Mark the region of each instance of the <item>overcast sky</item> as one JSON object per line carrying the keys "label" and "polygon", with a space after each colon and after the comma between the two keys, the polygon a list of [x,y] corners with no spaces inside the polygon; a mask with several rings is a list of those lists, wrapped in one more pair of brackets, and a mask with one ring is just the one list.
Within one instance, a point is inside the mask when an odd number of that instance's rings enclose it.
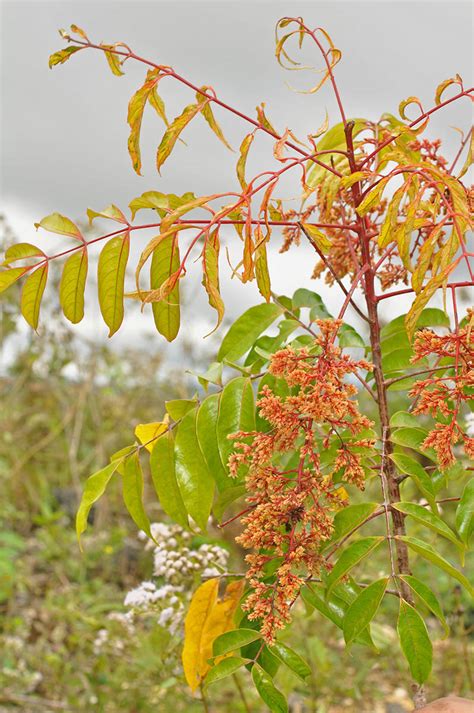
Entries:
{"label": "overcast sky", "polygon": [[[82,52],[51,72],[48,68],[48,55],[64,45],[56,30],[74,23],[84,28],[93,40],[109,42],[124,41],[143,56],[175,68],[194,83],[212,85],[222,99],[252,115],[257,104],[265,100],[268,115],[280,131],[287,126],[303,137],[321,125],[327,108],[331,120],[338,121],[329,88],[311,97],[292,93],[284,83],[295,78],[278,67],[274,55],[274,24],[281,15],[302,15],[309,25],[325,27],[344,54],[336,74],[348,115],[376,118],[384,111],[396,112],[400,100],[415,94],[428,106],[440,81],[457,73],[471,83],[472,6],[470,2],[383,2],[327,2],[203,1],[185,2],[133,1],[55,2],[14,0],[1,3],[2,77],[1,124],[1,169],[2,207],[20,240],[36,240],[32,223],[55,210],[80,220],[88,207],[99,209],[113,202],[125,209],[132,198],[146,191],[210,193],[236,189],[235,157],[218,142],[203,122],[197,120],[186,133],[187,146],[179,145],[158,177],[154,165],[154,154],[163,129],[151,113],[145,118],[142,131],[143,178],[134,174],[126,149],[128,130],[126,119],[127,101],[144,78],[144,67],[127,63],[125,77],[115,78],[98,52]],[[278,257],[272,254],[275,290],[289,292],[302,285],[328,293],[308,281],[313,258],[306,247]],[[471,112],[467,100],[435,115],[428,133],[442,136],[448,154],[454,150],[456,133],[450,126],[468,127]],[[231,283],[223,277],[225,294],[231,314],[259,300],[255,288]],[[171,80],[160,88],[171,117],[195,99],[192,93]],[[233,146],[238,146],[247,127],[221,111],[215,112]],[[187,320],[190,326],[202,322],[201,313],[210,319],[205,298],[193,301],[198,281],[193,280],[187,297],[193,300]],[[261,170],[271,163],[272,142],[261,137],[248,167]],[[85,327],[91,329],[97,317],[93,310]],[[135,319],[128,329],[138,328]]]}

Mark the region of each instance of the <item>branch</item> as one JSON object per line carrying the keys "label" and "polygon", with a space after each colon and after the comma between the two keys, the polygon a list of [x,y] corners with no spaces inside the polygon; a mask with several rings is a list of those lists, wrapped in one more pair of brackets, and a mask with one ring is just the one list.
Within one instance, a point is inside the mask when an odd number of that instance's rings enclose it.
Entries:
{"label": "branch", "polygon": [[[452,97],[420,115],[420,116],[408,125],[408,128],[412,128],[432,114],[464,96],[469,96],[474,91],[474,87],[460,92]],[[361,162],[360,166],[361,170],[366,163],[367,163],[384,148],[398,138],[402,134],[398,133],[389,139],[388,139],[381,144]]]}
{"label": "branch", "polygon": [[[314,242],[308,234],[305,229],[302,223],[298,221],[298,225],[313,247],[322,261],[323,261],[329,271],[346,297],[349,295],[349,292],[335,272],[333,268],[319,248]],[[359,314],[359,316],[367,322],[369,322],[368,318],[360,309],[350,297],[349,301],[354,310]],[[316,227],[318,227],[316,223]]]}
{"label": "branch", "polygon": [[[170,67],[157,64],[136,54],[132,50],[126,51],[118,50],[114,48],[110,47],[105,48],[89,41],[82,41],[75,38],[66,37],[67,40],[75,44],[124,57],[128,59],[133,59],[146,65],[162,71],[163,75],[170,76],[191,89],[195,92],[206,98],[209,102],[213,102],[222,108],[256,127],[258,129],[271,136],[278,141],[282,140],[282,135],[268,128],[256,120],[237,109],[219,99],[215,94],[208,93],[192,83],[182,76],[177,73]],[[339,177],[343,175],[330,165],[317,160],[314,155],[309,154],[296,144],[288,140],[284,140],[284,144],[309,160]]]}
{"label": "branch", "polygon": [[[375,295],[376,302],[403,294],[413,293],[415,291],[411,288],[406,288],[406,289],[395,291],[390,293],[386,293],[376,296]],[[448,283],[445,287],[453,289],[464,287],[470,287],[474,285],[474,281],[463,281],[461,282]]]}

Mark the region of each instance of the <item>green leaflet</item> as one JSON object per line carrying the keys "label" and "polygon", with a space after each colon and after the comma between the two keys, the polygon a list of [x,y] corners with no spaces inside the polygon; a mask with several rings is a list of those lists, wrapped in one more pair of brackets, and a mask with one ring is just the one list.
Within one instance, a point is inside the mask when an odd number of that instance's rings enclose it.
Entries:
{"label": "green leaflet", "polygon": [[166,130],[157,149],[156,162],[158,173],[162,166],[171,153],[182,131],[189,123],[203,108],[203,103],[187,105],[181,114],[173,120]]}
{"label": "green leaflet", "polygon": [[217,434],[217,423],[219,407],[220,394],[215,393],[209,396],[202,402],[198,410],[196,424],[197,435],[202,454],[215,481],[219,492],[235,487],[235,482],[229,477],[221,459],[218,443]]}
{"label": "green leaflet", "polygon": [[362,590],[355,600],[351,603],[345,614],[343,624],[343,631],[345,640],[347,645],[353,642],[363,631],[370,623],[376,614],[385,592],[388,581],[387,577],[374,582]]}
{"label": "green leaflet", "polygon": [[215,682],[233,674],[240,668],[250,662],[249,659],[236,656],[232,656],[224,659],[210,669],[205,679],[204,684],[205,688]]}
{"label": "green leaflet", "polygon": [[117,236],[108,241],[100,254],[98,262],[98,285],[99,303],[102,316],[109,329],[109,338],[119,329],[123,320],[124,311],[123,300],[125,275],[129,252],[129,234],[127,233],[123,236]]}
{"label": "green leaflet", "polygon": [[[301,590],[303,601],[309,606],[317,610],[326,618],[342,630],[344,617],[348,607],[348,603],[339,597],[332,596],[326,601],[314,587],[309,588],[307,584]],[[356,639],[356,643],[375,648],[370,636],[368,629],[360,633]],[[353,596],[352,601],[356,598]]]}
{"label": "green leaflet", "polygon": [[411,349],[411,344],[406,333],[403,328],[401,331],[396,332],[392,334],[386,338],[381,342],[381,349],[382,357],[385,357],[389,354],[396,350],[401,349]]}
{"label": "green leaflet", "polygon": [[342,324],[339,328],[337,333],[339,346],[344,348],[345,347],[354,347],[365,348],[365,342],[361,335],[357,332],[355,328],[347,324]]}
{"label": "green leaflet", "polygon": [[427,435],[427,431],[420,426],[417,428],[399,428],[391,434],[391,441],[395,444],[413,449],[436,463],[436,454],[434,450],[430,448],[424,448],[422,445]]}
{"label": "green leaflet", "polygon": [[340,579],[358,563],[378,546],[385,538],[381,536],[376,537],[369,537],[358,540],[349,545],[342,553],[327,578],[326,583],[326,598],[329,597],[331,591]]}
{"label": "green leaflet", "polygon": [[217,424],[217,440],[221,461],[226,469],[228,460],[234,449],[233,441],[227,437],[239,431],[251,431],[255,429],[255,410],[252,384],[250,380],[244,377],[237,377],[225,385],[220,397]]}
{"label": "green leaflet", "polygon": [[411,517],[426,527],[448,539],[458,547],[463,547],[462,543],[455,535],[449,527],[439,516],[434,514],[422,506],[415,503],[407,502],[399,502],[391,505],[401,512]]}
{"label": "green leaflet", "polygon": [[271,678],[256,662],[252,668],[252,678],[258,693],[264,702],[270,709],[273,713],[288,713],[288,706],[284,695],[275,687]]}
{"label": "green leaflet", "polygon": [[443,570],[460,583],[472,597],[474,595],[474,588],[467,578],[449,562],[439,555],[437,553],[430,545],[414,537],[402,536],[397,536],[397,538],[405,542],[411,549],[419,554],[426,559],[430,561],[436,566]]}
{"label": "green leaflet", "polygon": [[[395,453],[390,455],[391,460],[393,461],[400,472],[409,475],[415,482],[430,504],[435,513],[437,511],[437,506],[435,502],[435,489],[432,480],[426,471],[420,463],[414,459],[404,454],[399,453]],[[392,435],[392,441],[397,442],[393,437],[401,431],[414,432],[416,439],[420,432],[415,432],[414,429],[400,429]],[[423,435],[421,441],[424,440],[426,434],[421,432]]]}
{"label": "green leaflet", "polygon": [[126,458],[123,476],[123,499],[126,507],[130,515],[139,529],[144,531],[150,539],[153,539],[150,529],[150,523],[145,511],[143,503],[144,481],[138,451]]}
{"label": "green leaflet", "polygon": [[334,517],[334,532],[330,542],[336,541],[348,534],[351,530],[359,525],[377,509],[378,504],[373,502],[367,502],[350,505],[338,511]]}
{"label": "green leaflet", "polygon": [[282,643],[277,641],[270,649],[270,651],[303,681],[309,676],[311,675],[311,669],[304,659],[296,652],[289,647]]}
{"label": "green leaflet", "polygon": [[[153,251],[150,269],[150,284],[151,290],[159,290],[171,276],[180,268],[180,255],[177,235],[170,235],[161,241]],[[162,300],[152,303],[152,307],[155,325],[158,331],[170,342],[176,338],[180,327],[180,291],[179,280],[176,280],[174,287]]]}
{"label": "green leaflet", "polygon": [[[389,373],[393,371],[405,371],[412,366],[410,360],[413,355],[413,350],[410,348],[403,348],[401,349],[396,349],[382,358],[382,366],[384,373]],[[410,376],[408,372],[406,376]]]}
{"label": "green leaflet", "polygon": [[200,449],[196,431],[196,409],[187,413],[178,426],[175,443],[176,475],[179,488],[184,505],[188,513],[202,530],[206,530],[208,520],[214,496],[214,481],[205,461]]}
{"label": "green leaflet", "polygon": [[402,650],[408,662],[412,676],[417,683],[422,684],[428,677],[430,673],[432,665],[432,645],[424,621],[414,608],[402,599],[400,599],[400,608],[397,629]]}
{"label": "green leaflet", "polygon": [[158,438],[151,453],[150,460],[150,467],[153,483],[161,505],[164,511],[169,515],[172,520],[186,529],[189,527],[186,509],[178,486],[175,469],[174,432],[170,430]]}
{"label": "green leaflet", "polygon": [[84,294],[88,268],[88,258],[87,249],[85,247],[80,251],[75,253],[68,258],[64,265],[60,284],[59,295],[60,303],[65,317],[74,324],[79,323],[82,319],[84,315]]}
{"label": "green leaflet", "polygon": [[261,633],[257,630],[244,628],[240,629],[236,629],[223,633],[215,639],[213,643],[213,653],[214,657],[221,656],[238,649],[261,638]]}
{"label": "green leaflet", "polygon": [[213,505],[213,513],[220,523],[222,522],[223,516],[226,511],[231,504],[246,494],[246,490],[245,485],[240,484],[235,486],[230,486],[218,494]]}
{"label": "green leaflet", "polygon": [[429,587],[412,575],[400,575],[400,578],[407,583],[412,590],[431,611],[438,619],[442,625],[445,631],[445,636],[448,636],[449,632],[449,628],[440,605],[436,597]]}
{"label": "green leaflet", "polygon": [[48,272],[48,262],[36,269],[27,277],[23,285],[21,299],[21,312],[28,324],[35,330],[37,329],[39,317],[41,302],[47,280]]}
{"label": "green leaflet", "polygon": [[236,361],[250,349],[258,337],[275,321],[278,316],[282,314],[283,310],[280,306],[272,303],[264,303],[252,307],[242,314],[233,324],[225,336],[221,344],[217,357],[218,361],[228,360],[229,361]]}
{"label": "green leaflet", "polygon": [[330,318],[331,316],[326,307],[320,295],[305,288],[298,288],[295,292],[292,298],[292,304],[293,308],[307,307],[310,308],[310,314],[311,320],[319,318],[323,319]]}
{"label": "green leaflet", "polygon": [[171,417],[176,422],[180,420],[187,412],[191,410],[197,406],[197,398],[191,399],[176,399],[165,402],[166,411]]}
{"label": "green leaflet", "polygon": [[471,478],[469,482],[466,485],[456,511],[455,524],[461,540],[467,546],[474,530],[474,478]]}
{"label": "green leaflet", "polygon": [[390,426],[393,430],[393,428],[403,427],[414,428],[419,429],[419,417],[414,417],[411,413],[404,411],[399,411],[394,413],[390,419]]}
{"label": "green leaflet", "polygon": [[87,522],[89,513],[93,504],[103,495],[112,476],[123,462],[123,457],[110,462],[107,466],[93,474],[88,478],[85,484],[80,504],[76,517],[76,531],[81,549],[82,551],[81,536],[87,528]]}

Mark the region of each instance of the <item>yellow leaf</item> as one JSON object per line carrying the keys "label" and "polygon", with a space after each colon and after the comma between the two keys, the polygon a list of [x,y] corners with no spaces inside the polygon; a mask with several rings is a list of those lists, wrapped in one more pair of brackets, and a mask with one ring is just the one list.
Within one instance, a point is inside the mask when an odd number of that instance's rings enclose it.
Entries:
{"label": "yellow leaf", "polygon": [[420,113],[423,113],[423,108],[421,102],[419,98],[414,96],[411,96],[399,103],[399,112],[401,117],[406,121],[410,121],[410,118],[406,116],[406,108],[412,104],[416,104],[420,110]]}
{"label": "yellow leaf", "polygon": [[163,421],[137,425],[135,429],[135,435],[142,445],[144,445],[148,451],[152,451],[156,439],[168,430],[169,426],[167,419]]}
{"label": "yellow leaf", "polygon": [[86,32],[81,28],[75,24],[71,24],[70,28],[73,33],[77,34],[87,41],[89,41]]}
{"label": "yellow leaf", "polygon": [[156,162],[158,172],[160,172],[161,167],[172,152],[173,148],[181,133],[189,123],[203,108],[204,104],[202,103],[188,105],[179,116],[174,119],[165,132],[157,149]]}
{"label": "yellow leaf", "polygon": [[100,254],[98,262],[98,290],[100,311],[105,322],[109,329],[109,338],[120,328],[124,316],[123,299],[126,268],[129,255],[130,243],[129,232],[122,235],[114,237],[106,243]]}
{"label": "yellow leaf", "polygon": [[336,505],[336,509],[341,509],[346,506],[348,499],[349,501],[349,496],[346,489],[343,487],[339,487],[341,488],[336,489],[334,493],[337,497],[339,501]]}
{"label": "yellow leaf", "polygon": [[275,134],[277,133],[275,129],[266,116],[265,111],[265,103],[263,102],[258,106],[256,107],[257,117],[260,124],[269,131]]}
{"label": "yellow leaf", "polygon": [[34,224],[36,229],[41,227],[49,232],[70,236],[82,241],[84,240],[81,232],[77,226],[68,218],[58,213],[54,213],[45,217],[38,223]]}
{"label": "yellow leaf", "polygon": [[115,45],[108,45],[102,43],[100,46],[104,49],[104,53],[106,57],[107,61],[112,72],[116,76],[123,76],[124,74],[121,68],[121,64],[120,57],[111,50],[115,50]]}
{"label": "yellow leaf", "polygon": [[435,102],[438,106],[442,101],[442,95],[449,86],[453,84],[457,84],[462,91],[462,79],[458,73],[454,78],[450,78],[441,82],[437,88],[435,96]]}
{"label": "yellow leaf", "polygon": [[49,60],[49,69],[56,65],[65,63],[69,59],[71,55],[80,50],[84,49],[84,47],[71,46],[58,51],[50,55]]}
{"label": "yellow leaf", "polygon": [[217,311],[218,317],[217,323],[211,333],[215,331],[219,326],[224,315],[224,305],[219,288],[219,254],[220,246],[218,230],[215,230],[208,238],[204,247],[202,264],[203,270],[203,276],[202,283],[205,288],[208,295],[209,304]]}
{"label": "yellow leaf", "polygon": [[71,255],[67,260],[64,266],[60,284],[60,303],[66,318],[74,324],[78,323],[82,320],[84,313],[84,294],[88,268],[88,257],[87,250],[85,247],[81,250]]}
{"label": "yellow leaf", "polygon": [[[232,148],[226,139],[223,133],[221,128],[217,122],[214,116],[211,106],[211,102],[206,102],[202,108],[202,115],[212,130],[222,143],[228,148],[232,151]],[[203,97],[200,93],[196,93],[196,98],[199,103],[203,103]],[[200,91],[208,93],[210,87],[206,86],[201,86]]]}
{"label": "yellow leaf", "polygon": [[302,224],[305,233],[309,238],[319,249],[325,255],[330,249],[332,244],[330,239],[321,231],[314,226],[310,224]]}
{"label": "yellow leaf", "polygon": [[444,283],[454,266],[450,265],[436,276],[431,279],[424,288],[416,297],[412,304],[410,309],[405,318],[405,324],[408,335],[410,339],[413,337],[420,314],[433,295]]}
{"label": "yellow leaf", "polygon": [[222,600],[218,600],[219,578],[209,580],[201,585],[194,594],[185,621],[185,636],[182,657],[183,667],[187,683],[193,692],[199,687],[210,669],[208,661],[212,656],[212,643],[220,635],[233,628],[233,617],[243,592],[244,584],[243,579],[228,585]]}
{"label": "yellow leaf", "polygon": [[244,191],[248,187],[245,179],[245,169],[248,153],[251,145],[254,139],[254,133],[249,133],[244,139],[240,147],[240,156],[238,160],[236,169],[238,178],[241,186]]}
{"label": "yellow leaf", "polygon": [[46,285],[48,273],[48,263],[38,268],[28,276],[23,285],[21,300],[21,312],[28,324],[35,330],[37,329],[42,296]]}
{"label": "yellow leaf", "polygon": [[269,239],[263,237],[260,227],[258,225],[254,235],[257,242],[255,253],[255,272],[258,289],[267,302],[269,302],[271,295],[271,287],[267,256],[266,243]]}
{"label": "yellow leaf", "polygon": [[156,69],[148,70],[145,82],[135,93],[132,97],[129,103],[127,120],[130,127],[130,133],[128,141],[128,148],[130,156],[132,160],[133,167],[137,174],[141,175],[141,158],[139,140],[140,142],[140,132],[144,109],[151,93],[160,79],[160,71],[157,67]]}
{"label": "yellow leaf", "polygon": [[389,179],[387,178],[381,180],[378,184],[367,193],[362,201],[358,206],[356,210],[359,216],[363,216],[376,207],[379,202],[380,202],[383,191]]}
{"label": "yellow leaf", "polygon": [[101,211],[98,212],[91,209],[87,209],[87,215],[89,219],[89,224],[92,225],[93,220],[98,217],[101,217],[113,220],[120,223],[128,224],[128,222],[121,210],[115,205],[111,204]]}
{"label": "yellow leaf", "polygon": [[356,183],[366,179],[372,175],[367,171],[357,171],[347,176],[345,176],[340,179],[340,183],[341,187],[345,189],[349,188]]}
{"label": "yellow leaf", "polygon": [[[152,292],[158,292],[159,297],[163,287],[170,277],[178,272],[180,267],[180,254],[177,233],[173,233],[160,242],[153,252],[150,268],[150,286]],[[177,279],[165,299],[154,301],[152,296],[143,298],[143,302],[152,302],[152,309],[156,328],[170,342],[176,338],[180,325],[180,295],[179,280]]]}
{"label": "yellow leaf", "polygon": [[0,292],[2,292],[13,284],[27,272],[27,268],[18,267],[0,271]]}
{"label": "yellow leaf", "polygon": [[163,100],[158,94],[157,90],[155,86],[152,90],[149,96],[149,101],[150,105],[154,108],[160,118],[162,119],[166,126],[169,126],[169,122],[166,115],[165,105]]}

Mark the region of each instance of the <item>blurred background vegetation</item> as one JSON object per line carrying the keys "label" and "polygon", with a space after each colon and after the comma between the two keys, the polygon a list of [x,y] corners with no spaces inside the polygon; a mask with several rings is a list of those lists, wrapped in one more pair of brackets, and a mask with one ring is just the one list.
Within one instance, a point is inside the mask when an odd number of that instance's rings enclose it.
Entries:
{"label": "blurred background vegetation", "polygon": [[[123,602],[126,592],[151,576],[152,562],[122,504],[118,487],[112,487],[94,510],[94,523],[81,556],[74,532],[74,517],[84,478],[106,463],[112,453],[133,441],[134,425],[161,419],[166,399],[189,397],[194,386],[182,369],[171,369],[164,359],[162,342],[157,338],[121,349],[95,344],[71,331],[46,302],[40,334],[26,333],[18,318],[18,291],[12,288],[1,304],[1,345],[5,359],[0,378],[0,711],[92,711],[137,713],[203,710],[200,702],[190,696],[180,673],[181,630],[172,636],[151,617],[144,618],[131,634],[111,614],[126,611]],[[396,713],[412,709],[409,676],[392,628],[376,622],[372,628],[378,652],[358,646],[346,653],[340,630],[302,605],[295,610],[295,623],[287,641],[309,661],[313,672],[309,685],[300,683],[289,671],[278,672],[278,686],[288,693],[292,712],[334,713],[348,711]],[[452,635],[443,641],[440,626],[427,615],[427,622],[435,642],[435,666],[429,685],[430,699],[451,692],[469,696],[473,674],[470,663],[473,639],[474,609],[445,574],[419,561],[418,577],[430,579],[450,621]],[[240,690],[227,680],[210,689],[211,711],[264,711],[241,673]],[[242,571],[241,554],[232,542],[233,530],[212,532],[209,540],[231,549],[231,570]],[[151,521],[167,521],[151,492],[147,505]],[[384,573],[385,555],[380,549],[370,563],[371,572]],[[187,347],[182,361],[196,366],[196,355]],[[97,647],[98,631],[107,630],[107,646]],[[8,228],[3,221],[3,241],[9,240]],[[448,542],[446,556],[453,558]],[[379,496],[374,483],[374,500]]]}

